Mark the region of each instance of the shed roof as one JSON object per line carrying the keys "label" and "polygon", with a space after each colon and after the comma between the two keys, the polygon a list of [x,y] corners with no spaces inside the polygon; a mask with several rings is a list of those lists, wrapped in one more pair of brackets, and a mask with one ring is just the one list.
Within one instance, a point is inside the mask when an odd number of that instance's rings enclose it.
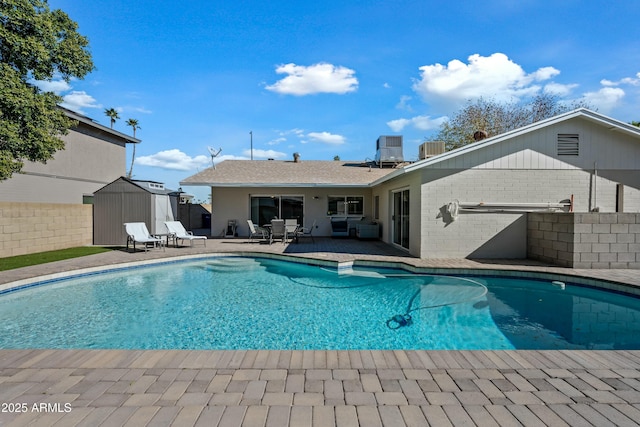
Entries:
{"label": "shed roof", "polygon": [[225,160],[213,168],[209,168],[181,181],[181,185],[225,187],[366,187],[372,182],[393,172],[396,169],[372,167],[367,163],[340,161],[302,161],[298,162],[290,161],[262,160]]}
{"label": "shed roof", "polygon": [[[96,193],[107,192],[120,191],[114,188],[120,184],[127,183],[141,189],[142,190],[151,194],[168,195],[177,192],[165,188],[163,183],[149,180],[135,180],[122,176],[94,192]],[[119,188],[123,188],[121,184]]]}

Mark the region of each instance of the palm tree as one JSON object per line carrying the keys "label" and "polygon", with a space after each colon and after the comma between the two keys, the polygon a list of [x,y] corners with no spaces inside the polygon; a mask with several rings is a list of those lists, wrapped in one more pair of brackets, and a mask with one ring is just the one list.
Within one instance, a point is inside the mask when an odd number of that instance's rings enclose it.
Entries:
{"label": "palm tree", "polygon": [[[133,136],[135,139],[136,135],[136,130],[140,128],[138,120],[131,118],[127,120],[126,124],[127,126],[131,126],[133,130]],[[133,146],[133,150],[131,163],[129,171],[127,177],[130,179],[132,176],[132,172],[135,158],[136,150],[136,143],[134,143]]]}
{"label": "palm tree", "polygon": [[105,109],[105,115],[106,115],[111,118],[110,119],[111,125],[111,129],[113,129],[113,127],[116,121],[120,118],[117,110],[113,108],[108,108],[110,109]]}

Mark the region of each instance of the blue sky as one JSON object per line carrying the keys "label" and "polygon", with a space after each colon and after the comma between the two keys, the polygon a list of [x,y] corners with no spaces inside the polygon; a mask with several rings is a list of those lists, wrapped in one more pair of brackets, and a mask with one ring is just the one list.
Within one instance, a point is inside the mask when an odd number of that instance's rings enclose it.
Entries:
{"label": "blue sky", "polygon": [[[131,134],[124,122],[131,117],[140,122],[133,178],[157,180],[176,190],[181,180],[211,166],[208,148],[223,149],[217,160],[249,158],[252,139],[255,159],[291,159],[294,152],[300,153],[302,160],[364,160],[375,156],[375,140],[381,135],[403,135],[405,160],[416,160],[419,144],[437,133],[439,124],[471,100],[481,96],[502,101],[517,101],[548,90],[564,100],[584,100],[602,113],[626,122],[640,119],[640,30],[636,1],[619,0],[614,2],[506,0],[462,1],[389,0],[385,1],[234,1],[96,0],[49,0],[50,8],[64,10],[79,26],[79,32],[88,37],[96,69],[84,79],[66,83],[55,80],[45,87],[64,96],[65,105],[109,127],[105,108],[117,108],[121,118],[113,128]],[[206,188],[183,188],[203,201],[207,198]],[[128,150],[127,168],[132,157]]]}

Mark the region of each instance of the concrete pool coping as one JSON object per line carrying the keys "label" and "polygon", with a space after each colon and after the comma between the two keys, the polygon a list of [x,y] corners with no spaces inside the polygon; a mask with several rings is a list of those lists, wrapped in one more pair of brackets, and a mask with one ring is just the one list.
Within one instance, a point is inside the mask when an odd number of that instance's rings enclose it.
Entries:
{"label": "concrete pool coping", "polygon": [[[637,425],[640,414],[640,351],[581,350],[559,351],[223,351],[59,350],[41,349],[33,350],[0,350],[0,413],[0,425],[209,425],[375,426],[448,425]],[[526,261],[419,260],[380,242],[362,242],[343,239],[318,239],[313,243],[261,245],[238,239],[208,240],[206,248],[168,248],[164,251],[128,253],[121,250],[1,273],[0,284],[32,280],[36,277],[91,269],[112,268],[120,264],[215,253],[288,255],[304,259],[312,258],[334,262],[399,262],[418,268],[450,269],[554,274],[640,286],[640,270],[573,270]]]}

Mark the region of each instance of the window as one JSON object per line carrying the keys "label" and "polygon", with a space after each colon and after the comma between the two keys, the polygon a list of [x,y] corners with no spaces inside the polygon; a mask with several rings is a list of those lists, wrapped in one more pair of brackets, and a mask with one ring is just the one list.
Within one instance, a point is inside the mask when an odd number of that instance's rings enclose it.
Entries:
{"label": "window", "polygon": [[327,216],[362,216],[364,211],[364,196],[329,196],[328,201]]}
{"label": "window", "polygon": [[579,156],[579,134],[557,134],[557,156]]}
{"label": "window", "polygon": [[251,196],[250,201],[251,221],[260,226],[270,223],[273,218],[277,218],[288,219],[293,218],[297,219],[299,224],[303,224],[303,196],[276,195],[272,196]]}

